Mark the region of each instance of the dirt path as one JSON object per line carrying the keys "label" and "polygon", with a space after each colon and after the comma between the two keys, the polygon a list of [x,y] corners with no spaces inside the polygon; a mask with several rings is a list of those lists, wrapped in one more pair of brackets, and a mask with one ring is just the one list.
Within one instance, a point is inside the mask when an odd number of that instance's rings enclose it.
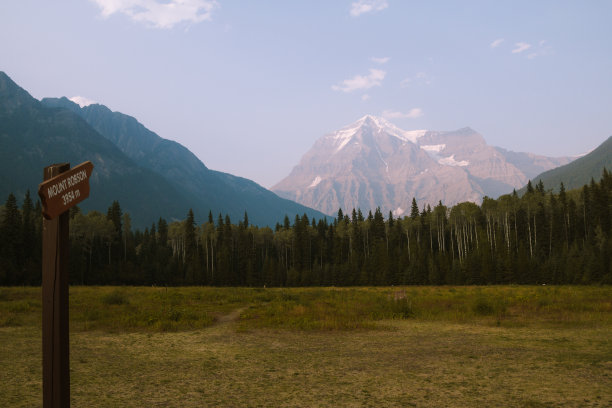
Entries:
{"label": "dirt path", "polygon": [[228,323],[233,322],[239,319],[240,315],[247,307],[245,306],[246,307],[239,308],[235,310],[234,310],[228,314],[220,316],[217,319],[217,324],[224,324]]}

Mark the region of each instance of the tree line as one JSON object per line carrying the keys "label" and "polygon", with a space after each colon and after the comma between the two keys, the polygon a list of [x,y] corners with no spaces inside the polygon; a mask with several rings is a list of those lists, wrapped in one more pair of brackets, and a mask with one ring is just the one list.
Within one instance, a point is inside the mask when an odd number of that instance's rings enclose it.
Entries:
{"label": "tree line", "polygon": [[[236,224],[227,216],[208,214],[207,222],[196,226],[192,209],[183,221],[166,222],[162,217],[143,230],[132,229],[130,215],[122,211],[119,202],[113,202],[106,214],[96,211],[83,214],[77,206],[70,210],[70,280],[72,284],[189,285],[246,286],[378,285],[505,284],[612,284],[612,176],[605,168],[601,180],[567,193],[561,183],[559,194],[546,191],[541,181],[534,187],[530,181],[522,198],[516,192],[493,199],[485,197],[481,205],[465,202],[449,207],[442,204],[420,208],[413,198],[410,214],[403,217],[384,216],[379,209],[364,215],[359,209],[346,213],[340,209],[333,221],[310,219],[305,214],[292,220],[287,217],[273,228],[250,225],[247,212]],[[27,192],[20,209],[14,195],[10,194],[0,212],[0,285],[38,285],[41,281],[41,248],[42,222],[40,202],[35,203]]]}

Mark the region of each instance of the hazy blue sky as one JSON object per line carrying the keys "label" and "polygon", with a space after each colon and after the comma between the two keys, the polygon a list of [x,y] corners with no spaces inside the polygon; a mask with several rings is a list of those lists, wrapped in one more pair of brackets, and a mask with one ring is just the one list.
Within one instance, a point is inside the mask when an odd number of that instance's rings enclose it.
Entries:
{"label": "hazy blue sky", "polygon": [[591,150],[612,134],[612,1],[410,1],[390,0],[278,1],[170,0],[5,0],[0,3],[0,68],[35,97],[80,96],[133,116],[162,137],[178,141],[193,151],[208,167],[252,179],[268,188],[285,176],[319,137],[350,123],[367,113],[384,116],[404,129],[454,130],[468,125],[481,133],[489,143],[513,150],[552,155],[572,155]]}

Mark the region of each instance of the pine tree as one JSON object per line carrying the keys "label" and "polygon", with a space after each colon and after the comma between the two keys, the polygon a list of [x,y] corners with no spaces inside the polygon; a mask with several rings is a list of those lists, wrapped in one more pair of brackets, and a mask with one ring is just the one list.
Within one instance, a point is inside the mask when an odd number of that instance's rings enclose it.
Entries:
{"label": "pine tree", "polygon": [[185,256],[185,260],[187,264],[192,260],[195,255],[196,249],[196,238],[195,227],[194,214],[192,209],[190,208],[186,219],[184,222]]}
{"label": "pine tree", "polygon": [[111,242],[109,242],[109,264],[113,257],[118,259],[122,256],[120,254],[124,252],[122,249],[123,244],[122,233],[122,212],[119,203],[115,200],[112,204],[108,209],[107,214],[107,219],[113,223],[114,227],[114,233]]}
{"label": "pine tree", "polygon": [[126,212],[122,217],[122,227],[123,247],[124,251],[123,256],[123,260],[127,262],[128,256],[128,246],[131,254],[133,247],[133,236],[131,228],[131,219],[130,214]]}
{"label": "pine tree", "polygon": [[23,259],[22,232],[22,217],[17,205],[16,197],[10,192],[4,207],[4,216],[2,222],[2,228],[1,232],[2,246],[0,250],[1,258],[5,266],[5,282],[11,284],[23,284],[23,277],[20,272],[20,267]]}
{"label": "pine tree", "polygon": [[118,201],[115,200],[109,208],[107,212],[107,219],[113,222],[117,236],[120,242],[122,235],[122,211]]}
{"label": "pine tree", "polygon": [[411,207],[410,219],[415,220],[419,217],[419,209],[415,198],[413,196]]}
{"label": "pine tree", "polygon": [[365,220],[362,212],[359,208],[357,214],[357,219],[359,222],[363,222]]}
{"label": "pine tree", "polygon": [[29,189],[26,193],[22,207],[22,221],[23,243],[24,249],[28,254],[29,257],[34,255],[34,252],[39,248],[36,244],[35,227],[35,223],[34,218],[35,216],[33,203],[31,199]]}
{"label": "pine tree", "polygon": [[[164,246],[166,246],[168,241],[168,225],[165,219],[164,219],[160,217],[157,224],[157,231],[159,235],[159,243]],[[212,216],[212,214],[209,215]]]}
{"label": "pine tree", "polygon": [[186,282],[192,284],[197,283],[198,259],[194,214],[192,209],[190,208],[186,219],[183,225],[183,231],[185,243],[185,278]]}

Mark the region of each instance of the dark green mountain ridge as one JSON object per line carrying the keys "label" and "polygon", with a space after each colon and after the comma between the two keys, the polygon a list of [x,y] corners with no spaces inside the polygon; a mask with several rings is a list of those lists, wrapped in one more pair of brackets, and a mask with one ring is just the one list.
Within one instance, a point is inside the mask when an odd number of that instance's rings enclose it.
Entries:
{"label": "dark green mountain ridge", "polygon": [[[84,210],[98,209],[103,212],[116,199],[130,212],[135,225],[146,225],[163,214],[173,218],[183,217],[188,208],[186,204],[191,198],[175,189],[173,185],[153,172],[138,166],[107,140],[102,137],[77,115],[64,109],[47,108],[14,83],[4,74],[0,72],[0,161],[2,168],[0,175],[0,193],[4,198],[11,192],[22,198],[28,189],[34,196],[38,185],[42,180],[43,168],[51,163],[70,162],[72,166],[91,159],[95,167],[91,179],[91,196],[80,204]],[[146,205],[142,205],[142,197],[157,197]]]}
{"label": "dark green mountain ridge", "polygon": [[286,213],[291,219],[297,214],[304,214],[319,219],[326,216],[322,213],[278,196],[250,180],[229,174],[208,169],[193,153],[179,143],[162,138],[148,129],[134,118],[119,112],[113,112],[104,105],[94,104],[82,108],[77,104],[64,98],[46,98],[41,101],[45,106],[66,108],[78,114],[91,126],[115,145],[125,154],[142,167],[153,171],[197,199],[197,209],[203,209],[207,213],[199,215],[204,218],[210,209],[215,216],[219,213],[228,214],[233,220],[242,219],[246,210],[250,221],[258,225],[273,225],[277,222],[281,222]]}
{"label": "dark green mountain ridge", "polygon": [[[562,181],[567,190],[580,188],[584,185],[590,183],[591,179],[600,180],[604,168],[612,170],[612,136],[611,136],[595,149],[587,154],[567,164],[542,173],[531,179],[534,186],[541,180],[546,188],[558,192]],[[518,192],[522,195],[526,190],[525,186]]]}
{"label": "dark green mountain ridge", "polygon": [[118,200],[124,211],[131,213],[134,226],[143,228],[161,217],[171,220],[184,218],[189,208],[193,209],[199,219],[203,220],[211,209],[216,218],[218,213],[227,214],[234,220],[241,219],[247,210],[250,222],[260,225],[272,225],[283,220],[285,215],[306,214],[310,217],[323,218],[324,214],[284,199],[249,180],[210,170],[182,145],[159,137],[129,116],[114,112],[101,105],[93,105],[84,109],[64,98],[38,101],[17,85],[4,73],[0,71],[0,157],[2,164],[0,175],[0,195],[5,197],[11,192],[22,198],[27,189],[33,194],[42,180],[42,168],[50,164],[67,161],[74,165],[90,159],[95,167],[91,180],[92,187],[90,197],[81,204],[82,209],[105,211],[113,200]]}

